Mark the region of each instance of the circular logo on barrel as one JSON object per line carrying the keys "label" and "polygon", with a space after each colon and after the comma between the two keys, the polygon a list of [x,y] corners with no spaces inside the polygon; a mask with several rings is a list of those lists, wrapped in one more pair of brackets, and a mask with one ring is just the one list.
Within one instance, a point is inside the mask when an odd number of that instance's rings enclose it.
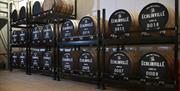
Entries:
{"label": "circular logo on barrel", "polygon": [[72,37],[74,32],[74,27],[72,21],[69,20],[67,21],[62,25],[62,30],[61,28],[62,32],[61,30],[62,36],[63,37]]}
{"label": "circular logo on barrel", "polygon": [[46,52],[43,57],[44,65],[44,67],[50,68],[52,61],[51,54],[48,52]]}
{"label": "circular logo on barrel", "polygon": [[109,69],[111,74],[118,76],[124,77],[128,77],[129,70],[130,66],[130,63],[128,62],[130,62],[128,57],[125,53],[119,52],[112,54],[110,58],[110,64]]}
{"label": "circular logo on barrel", "polygon": [[140,66],[141,76],[142,74],[143,78],[148,79],[159,80],[166,79],[168,75],[167,72],[168,68],[167,66],[167,62],[164,57],[157,53],[149,53],[145,55],[141,58],[140,62]]}
{"label": "circular logo on barrel", "polygon": [[26,38],[26,33],[23,29],[21,32],[20,30],[20,40],[21,42],[25,42]]}
{"label": "circular logo on barrel", "polygon": [[94,35],[95,33],[96,27],[95,27],[93,19],[90,17],[87,16],[83,18],[80,20],[79,27],[80,36],[81,35]]}
{"label": "circular logo on barrel", "polygon": [[64,70],[68,71],[72,70],[73,62],[73,58],[71,54],[69,53],[64,53],[62,57],[62,65]]}
{"label": "circular logo on barrel", "polygon": [[46,39],[52,39],[53,35],[53,30],[51,25],[45,25],[43,28],[43,38]]}
{"label": "circular logo on barrel", "polygon": [[85,52],[81,53],[79,61],[80,65],[80,68],[82,72],[92,72],[93,67],[92,69],[93,63],[93,59],[92,55],[88,52]]}
{"label": "circular logo on barrel", "polygon": [[22,68],[26,66],[26,53],[22,52],[21,54],[20,52],[20,65]]}
{"label": "circular logo on barrel", "polygon": [[148,5],[143,8],[139,15],[139,23],[141,27],[143,30],[144,31],[149,31],[147,30],[154,31],[158,29],[161,29],[165,27],[168,21],[169,15],[167,8],[163,5],[159,3],[152,3]]}
{"label": "circular logo on barrel", "polygon": [[40,59],[38,53],[36,52],[34,52],[32,56],[32,65],[34,66],[38,66],[39,60]]}
{"label": "circular logo on barrel", "polygon": [[38,27],[34,27],[32,30],[32,40],[35,40],[33,41],[38,40],[40,39],[40,31]]}
{"label": "circular logo on barrel", "polygon": [[109,30],[112,31],[113,34],[120,35],[124,33],[129,31],[131,26],[132,20],[130,14],[125,10],[120,9],[120,10],[115,11],[110,17],[109,22]]}
{"label": "circular logo on barrel", "polygon": [[15,43],[18,41],[18,31],[13,31],[12,36],[12,42]]}

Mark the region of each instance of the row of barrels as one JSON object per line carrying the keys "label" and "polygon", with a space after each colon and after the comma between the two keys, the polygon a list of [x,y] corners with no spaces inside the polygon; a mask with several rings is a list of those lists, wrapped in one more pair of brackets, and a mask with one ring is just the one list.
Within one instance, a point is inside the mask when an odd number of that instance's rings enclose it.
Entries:
{"label": "row of barrels", "polygon": [[[174,24],[172,20],[174,18],[174,14],[169,11],[165,6],[159,3],[154,3],[147,5],[141,12],[139,15],[139,22],[136,17],[137,16],[134,16],[127,11],[121,9],[116,11],[110,16],[108,24],[106,21],[105,26],[106,26],[105,33],[108,37],[118,38],[123,36],[127,36],[131,35],[135,37],[139,37],[139,35],[150,35],[147,33],[154,31],[158,31],[158,29],[161,29],[169,27],[173,27],[173,23]],[[86,16],[79,20],[68,20],[61,25],[59,30],[60,34],[57,34],[63,38],[67,38],[75,36],[83,36],[96,35],[98,32],[97,17],[91,16]],[[30,36],[32,37],[32,41],[33,43],[37,42],[38,43],[42,42],[46,42],[48,39],[50,43],[51,42],[53,41],[54,33],[53,26],[49,24],[48,24],[43,27],[34,27]],[[173,36],[175,32],[171,31],[165,31],[164,29],[164,32],[152,33],[152,35],[157,36],[161,35],[159,34],[164,34],[167,36]],[[126,34],[132,31],[139,31],[142,30],[141,32],[130,34]],[[18,40],[21,41],[21,40],[19,40],[17,36],[18,36],[18,32],[17,34],[15,30],[13,37],[17,37],[17,41]],[[100,27],[101,27],[100,31],[101,33],[103,32],[102,23],[102,19],[101,22]],[[24,31],[22,35],[21,33],[23,32],[19,33],[23,36],[25,32]],[[23,42],[24,41],[23,38],[22,36],[22,40]]]}
{"label": "row of barrels", "polygon": [[[105,77],[112,78],[112,79],[125,80],[131,79],[139,77],[140,79],[147,80],[145,79],[152,80],[157,80],[166,81],[171,80],[173,79],[174,65],[174,51],[173,53],[174,46],[169,45],[167,46],[161,46],[153,45],[151,46],[127,46],[123,51],[119,48],[115,47],[107,47],[106,50],[105,56],[105,61],[103,61],[102,54],[101,52],[100,56],[101,60],[100,61],[100,67],[102,72],[104,68]],[[66,49],[60,51],[60,53],[58,63],[61,64],[62,70],[65,73],[84,75],[95,76],[97,72],[97,51],[96,47],[89,48],[85,47],[80,50]],[[52,68],[53,58],[51,52],[32,52],[31,55],[31,67],[32,69],[41,70],[39,69],[47,70]],[[20,52],[22,53],[14,53],[12,54],[12,58],[13,66],[16,67],[25,67],[26,56],[24,52]]]}
{"label": "row of barrels", "polygon": [[[126,80],[135,78],[140,77],[138,78],[143,79],[143,81],[147,79],[152,80],[159,80],[163,81],[172,80],[173,78],[174,61],[173,50],[173,46],[155,46],[137,47],[133,47],[131,46],[122,51],[115,47],[106,48],[105,60],[104,64],[102,58],[102,52],[101,54],[100,67],[102,71],[104,68],[105,77],[106,77],[119,80]],[[64,72],[75,72],[78,70],[82,74],[88,73],[90,75],[97,72],[97,53],[96,48],[86,48],[85,50],[79,51],[74,51],[64,52],[60,61],[62,61],[62,68]]]}
{"label": "row of barrels", "polygon": [[[32,3],[32,7],[33,8],[27,10],[29,11],[31,11],[33,16],[36,16],[42,13],[50,10],[54,10],[56,14],[57,13],[60,13],[66,15],[72,15],[74,8],[73,4],[71,0],[43,0],[42,2],[40,1],[36,1],[38,0],[31,2]],[[26,18],[28,13],[26,8],[25,6],[22,6],[19,11],[16,9],[13,10],[11,16],[13,22],[17,22],[15,21],[20,20]]]}
{"label": "row of barrels", "polygon": [[[31,58],[31,65],[30,63],[31,69],[36,70],[52,70],[52,66],[53,58],[52,53],[48,51],[44,52],[40,52],[34,51],[31,53],[30,60]],[[13,52],[12,55],[11,59],[12,61],[12,67],[15,68],[19,68],[23,69],[27,67],[27,56],[29,60],[29,58],[24,51],[22,52]]]}
{"label": "row of barrels", "polygon": [[[130,35],[126,33],[134,32],[133,31],[138,33],[133,33],[135,34],[131,36],[140,36],[137,34],[148,35],[149,32],[153,34],[154,36],[158,36],[158,34],[155,34],[151,32],[155,32],[161,29],[164,31],[159,33],[167,36],[171,36],[175,33],[172,31],[168,31],[164,28],[170,28],[174,27],[174,14],[173,10],[169,9],[162,4],[160,3],[151,3],[144,7],[139,14],[139,16],[138,17],[136,13],[128,12],[127,10],[121,9],[114,11],[110,17],[108,23],[106,20],[105,23],[105,34],[109,36],[117,38],[126,35],[124,36],[128,36]],[[69,37],[83,35],[96,35],[94,34],[98,33],[97,24],[97,17],[89,16],[84,16],[80,21],[80,22],[78,20],[74,21],[75,20],[69,20],[65,22],[62,26],[61,30],[63,38],[64,37]],[[100,28],[101,28],[100,32],[102,33],[102,24],[103,26],[102,19],[101,20]],[[141,33],[141,32],[145,32],[146,33]],[[79,23],[77,26],[78,21]]]}
{"label": "row of barrels", "polygon": [[39,44],[46,43],[44,44],[52,43],[53,41],[53,37],[54,39],[53,34],[54,34],[53,32],[53,28],[52,26],[48,24],[49,25],[46,25],[42,27],[35,27],[33,28],[31,33],[30,33],[26,30],[15,30],[13,31],[11,37],[12,35],[11,40],[12,38],[12,44],[26,44],[29,38],[33,44]]}

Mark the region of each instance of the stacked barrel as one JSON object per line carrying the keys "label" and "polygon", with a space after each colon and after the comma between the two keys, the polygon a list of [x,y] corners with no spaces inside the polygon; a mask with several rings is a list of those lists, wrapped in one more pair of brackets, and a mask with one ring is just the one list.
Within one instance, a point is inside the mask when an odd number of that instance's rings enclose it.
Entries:
{"label": "stacked barrel", "polygon": [[11,39],[12,40],[11,43],[15,45],[22,45],[26,44],[28,40],[27,41],[28,37],[28,32],[26,30],[22,29],[23,30],[15,30],[12,32]]}
{"label": "stacked barrel", "polygon": [[14,68],[21,69],[25,69],[27,66],[26,61],[27,63],[26,59],[27,61],[26,57],[27,58],[26,52],[24,51],[14,51],[11,56],[12,64],[13,69]]}

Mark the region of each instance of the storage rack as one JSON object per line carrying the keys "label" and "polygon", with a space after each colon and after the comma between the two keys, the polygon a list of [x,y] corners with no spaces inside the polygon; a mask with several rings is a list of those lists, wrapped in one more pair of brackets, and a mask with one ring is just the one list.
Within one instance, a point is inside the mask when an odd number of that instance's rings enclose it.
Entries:
{"label": "storage rack", "polygon": [[[56,26],[64,22],[65,20],[70,19],[75,19],[77,16],[77,0],[74,0],[74,6],[75,4],[74,13],[73,15],[66,15],[61,13],[57,13],[55,8],[56,2],[54,5],[51,10],[45,11],[44,11],[36,15],[32,15],[32,14],[31,10],[29,12],[28,9],[29,8],[31,9],[31,3],[30,1],[26,3],[27,9],[27,13],[28,11],[27,17],[26,19],[17,21],[18,22],[12,22],[12,20],[11,19],[10,34],[12,33],[12,27],[19,28],[26,28],[29,34],[28,38],[27,38],[28,40],[26,45],[10,45],[10,51],[9,49],[10,58],[12,54],[12,49],[13,47],[22,48],[26,48],[27,59],[27,63],[25,63],[29,66],[26,68],[26,72],[29,76],[30,75],[32,74],[31,65],[31,49],[34,48],[36,49],[43,48],[47,50],[52,50],[53,52],[53,70],[53,79],[56,80],[56,66],[57,68],[56,61],[56,56],[55,54],[57,53],[56,48],[57,50],[57,45]],[[37,25],[42,26],[49,23],[52,23],[54,25],[53,30],[53,40],[52,44],[42,45],[33,45],[30,37],[32,32],[33,25]],[[10,71],[12,71],[12,62],[11,57],[9,60],[10,64]],[[10,12],[12,12],[12,5],[11,3],[11,8]],[[11,40],[11,37],[10,38]]]}
{"label": "storage rack", "polygon": [[[171,44],[175,46],[174,49],[174,63],[173,80],[169,82],[171,83],[157,84],[156,82],[150,81],[141,82],[139,79],[140,78],[134,79],[130,79],[125,81],[123,80],[114,80],[110,78],[105,77],[105,66],[103,67],[102,72],[102,89],[105,89],[105,83],[112,83],[129,84],[140,84],[140,86],[144,86],[146,88],[153,86],[151,87],[170,87],[176,90],[173,91],[178,91],[178,83],[179,85],[178,78],[178,52],[179,40],[178,42],[179,31],[178,33],[179,28],[178,23],[179,23],[178,19],[179,21],[179,10],[178,8],[179,4],[179,0],[175,0],[175,17],[174,24],[175,22],[175,27],[171,28],[160,29],[157,31],[164,31],[162,30],[170,31],[174,31],[175,35],[171,37],[156,37],[154,38],[150,37],[146,37],[140,36],[136,38],[131,38],[133,37],[118,39],[108,38],[105,34],[106,26],[105,28],[106,11],[107,10],[103,9],[103,31],[104,33],[102,35],[102,43],[103,61],[103,66],[105,63],[105,57],[106,59],[105,52],[106,46],[111,45],[118,45],[122,46],[122,48],[126,45],[142,45],[159,44],[163,44],[161,45],[167,44]],[[137,33],[141,33],[141,31],[130,31],[125,33],[133,34]],[[155,33],[153,32],[148,32],[151,33]]]}
{"label": "storage rack", "polygon": [[[97,66],[96,69],[97,73],[95,78],[89,76],[81,75],[71,74],[70,72],[70,74],[62,72],[63,68],[62,70],[62,61],[59,63],[58,68],[59,66],[58,71],[58,80],[59,80],[64,77],[61,76],[67,76],[73,78],[75,80],[81,79],[79,80],[82,81],[86,81],[90,82],[95,81],[93,82],[97,83],[97,88],[100,88],[100,82],[99,84],[100,80],[100,26],[99,28],[100,24],[100,10],[98,10],[97,13],[97,19],[98,23],[97,26],[97,30],[95,34],[96,35],[81,36],[77,36],[69,37],[67,38],[71,40],[69,41],[63,41],[63,38],[60,36],[59,35],[60,42],[58,42],[58,51],[58,55],[61,55],[59,58],[58,56],[58,60],[61,60],[62,56],[63,55],[60,53],[59,49],[62,48],[68,47],[77,49],[76,48],[80,49],[80,47],[85,47],[96,46],[97,50],[97,64],[96,62]],[[90,37],[92,37],[95,39],[90,39]],[[82,39],[88,39],[86,40],[80,40]]]}
{"label": "storage rack", "polygon": [[[23,45],[19,44],[12,44],[12,38],[11,33],[12,35],[13,28],[22,28],[26,30],[28,32],[29,32],[29,28],[30,28],[28,21],[29,23],[28,19],[29,15],[28,17],[28,13],[26,17],[27,18],[22,19],[19,19],[16,21],[14,23],[10,17],[10,27],[9,25],[10,31],[8,35],[11,35],[7,38],[10,38],[8,39],[10,43],[9,47],[8,56],[9,54],[8,58],[9,56],[9,62],[10,68],[9,66],[10,71],[13,71],[12,62],[12,49],[15,48],[25,48],[26,54],[26,62],[25,65],[26,63],[26,68],[25,68],[26,70],[26,74],[29,74],[28,59],[29,55],[28,57],[29,51],[29,43],[28,45],[29,41],[30,40],[27,40],[27,43]],[[10,3],[10,12],[9,10],[11,16],[12,12],[12,3]],[[28,8],[26,8],[26,12],[28,12]],[[30,36],[26,36],[27,38],[28,39],[30,39],[28,37]],[[28,3],[25,4],[28,5]]]}

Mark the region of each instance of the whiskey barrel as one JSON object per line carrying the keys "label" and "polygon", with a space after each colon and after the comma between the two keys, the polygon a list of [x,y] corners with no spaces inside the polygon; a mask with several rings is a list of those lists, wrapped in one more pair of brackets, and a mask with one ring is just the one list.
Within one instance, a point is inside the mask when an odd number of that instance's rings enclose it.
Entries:
{"label": "whiskey barrel", "polygon": [[72,2],[71,2],[68,0],[44,0],[43,5],[42,4],[43,11],[47,11],[53,9],[57,12],[60,13],[66,14],[67,15],[71,15],[73,12],[73,7]]}
{"label": "whiskey barrel", "polygon": [[78,27],[79,20],[68,20],[64,23],[63,24],[61,27],[61,34],[63,38],[72,37],[77,35]]}
{"label": "whiskey barrel", "polygon": [[21,30],[19,34],[19,43],[22,44],[26,44],[28,40],[28,32],[25,30]]}
{"label": "whiskey barrel", "polygon": [[150,80],[155,80],[166,81],[172,79],[172,61],[168,59],[167,59],[163,56],[160,54],[156,52],[152,52],[145,54],[140,60],[140,68],[142,79],[143,77],[146,81],[147,79]]}
{"label": "whiskey barrel", "polygon": [[46,51],[46,52],[43,53],[42,58],[42,62],[43,70],[47,70],[52,71],[53,65],[53,56],[51,52]]}
{"label": "whiskey barrel", "polygon": [[[164,81],[172,79],[172,73],[174,69],[174,46],[172,45],[150,45],[146,46],[140,46],[138,52],[139,50],[140,55],[142,55],[140,62],[140,66],[139,66],[141,70],[141,76],[143,79],[144,80],[157,80]],[[147,61],[152,64],[156,64],[154,65],[141,65],[141,61],[143,61],[145,59],[144,63],[148,62]],[[160,64],[163,63],[163,66],[158,67],[158,64]],[[151,62],[151,58],[154,59],[156,60]],[[147,76],[146,74],[145,72],[147,72]],[[152,70],[153,68],[154,70],[154,71]]]}
{"label": "whiskey barrel", "polygon": [[19,31],[15,30],[14,30],[11,35],[12,40],[11,38],[12,42],[11,40],[12,44],[18,44],[19,42]]}
{"label": "whiskey barrel", "polygon": [[78,61],[79,53],[74,51],[70,51],[72,52],[64,52],[61,58],[63,59],[61,59],[62,61],[62,66],[63,72],[68,73],[72,73],[77,72],[78,68]]}
{"label": "whiskey barrel", "polygon": [[109,24],[108,22],[109,29],[108,33],[113,35],[110,36],[121,37],[125,35],[125,33],[130,33],[130,31],[137,31],[137,24],[138,24],[136,19],[134,15],[133,17],[133,14],[128,12],[129,11],[127,11],[123,9],[118,9],[120,10],[115,10],[117,11],[113,12],[109,19]]}
{"label": "whiskey barrel", "polygon": [[44,26],[42,30],[42,42],[46,44],[47,43],[52,43],[53,41],[54,36],[53,38],[53,36],[54,32],[53,34],[54,29],[53,31],[53,26],[49,24],[48,24]]}
{"label": "whiskey barrel", "polygon": [[36,16],[37,15],[41,13],[42,13],[42,2],[38,1],[34,1],[36,2],[33,2],[32,13],[32,15]]}
{"label": "whiskey barrel", "polygon": [[94,47],[90,48],[82,48],[81,52],[80,50],[79,53],[79,61],[78,59],[79,63],[78,61],[79,65],[79,70],[81,75],[87,75],[94,76],[96,74],[97,70],[97,53],[96,48],[92,48]]}
{"label": "whiskey barrel", "polygon": [[[139,24],[141,28],[141,31],[145,32],[152,31],[158,31],[159,29],[170,28],[174,27],[174,22],[171,20],[174,20],[175,16],[174,18],[174,14],[173,10],[172,10],[169,8],[168,8],[162,4],[160,3],[152,3],[150,4],[149,4],[143,8],[139,15]],[[174,33],[171,31],[166,32],[168,33],[164,33],[168,36],[172,35]]]}
{"label": "whiskey barrel", "polygon": [[41,35],[41,31],[42,31],[41,27],[36,27],[38,26],[32,28],[32,36],[31,34],[32,42],[33,44],[37,44],[41,43],[42,36]]}
{"label": "whiskey barrel", "polygon": [[27,18],[27,11],[25,7],[26,6],[22,6],[20,9],[19,14],[19,18],[20,20],[23,19]]}
{"label": "whiskey barrel", "polygon": [[19,66],[19,62],[18,53],[17,52],[13,52],[11,56],[12,64],[13,69],[14,68],[18,68]]}
{"label": "whiskey barrel", "polygon": [[95,35],[97,32],[97,18],[93,16],[87,16],[83,17],[80,21],[78,26],[79,34],[80,35]]}
{"label": "whiskey barrel", "polygon": [[107,68],[106,67],[105,72],[109,74],[109,77],[115,79],[128,80],[130,78],[136,78],[139,71],[138,65],[139,61],[139,59],[140,55],[137,52],[133,51],[118,51],[116,52],[110,52],[106,53],[106,58],[107,56],[106,60],[105,65]]}
{"label": "whiskey barrel", "polygon": [[21,69],[25,69],[26,65],[27,67],[26,62],[27,62],[26,58],[27,56],[25,51],[23,51],[19,53],[20,66]]}
{"label": "whiskey barrel", "polygon": [[39,68],[40,68],[42,63],[41,62],[41,56],[40,52],[34,51],[31,53],[31,68],[35,70],[39,70]]}
{"label": "whiskey barrel", "polygon": [[11,18],[13,22],[16,22],[18,19],[18,13],[16,9],[15,8],[11,14]]}
{"label": "whiskey barrel", "polygon": [[[81,35],[85,36],[88,35],[96,35],[98,32],[98,24],[97,17],[93,16],[86,16],[84,17],[80,20],[80,21],[78,25],[78,34]],[[102,32],[103,28],[102,24],[103,26],[102,19],[100,19],[100,33],[104,32],[103,31]],[[106,21],[105,21],[105,28],[106,26],[105,34],[107,32],[108,28],[107,29],[108,25],[107,26],[108,22]]]}

